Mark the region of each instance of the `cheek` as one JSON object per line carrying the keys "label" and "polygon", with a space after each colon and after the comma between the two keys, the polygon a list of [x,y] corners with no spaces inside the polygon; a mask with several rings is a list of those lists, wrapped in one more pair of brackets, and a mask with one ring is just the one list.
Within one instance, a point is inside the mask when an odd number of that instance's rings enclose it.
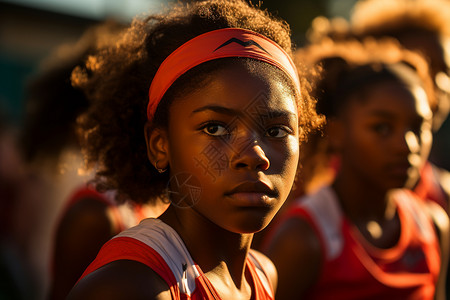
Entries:
{"label": "cheek", "polygon": [[293,181],[297,170],[299,158],[300,147],[299,143],[298,138],[294,137],[289,137],[285,145],[284,143],[282,147],[274,147],[271,151],[269,157],[270,163],[273,168],[274,172],[279,172],[286,180]]}
{"label": "cheek", "polygon": [[290,142],[288,147],[287,150],[286,160],[289,161],[289,167],[290,165],[292,169],[293,167],[293,171],[296,172],[297,167],[299,160],[300,145],[297,136],[296,138],[292,138],[293,141]]}
{"label": "cheek", "polygon": [[367,163],[366,158],[369,157],[372,159],[374,158],[373,154],[373,150],[377,149],[381,146],[378,142],[374,140],[373,136],[360,127],[358,129],[354,128],[348,128],[341,142],[342,146],[343,153],[348,159],[353,160],[361,160],[365,163]]}
{"label": "cheek", "polygon": [[192,166],[194,159],[198,154],[201,150],[201,144],[193,137],[191,133],[181,126],[175,126],[169,133],[170,138],[169,141],[170,165],[171,171],[176,172],[192,172]]}
{"label": "cheek", "polygon": [[[201,135],[189,133],[185,135],[180,135],[171,142],[170,146],[171,150],[170,154],[172,163],[171,170],[174,174],[179,173],[187,173],[193,176],[205,185],[216,183],[223,177],[229,166],[229,161],[231,153],[230,147],[227,147],[223,141],[214,140]],[[180,136],[184,136],[184,138],[180,138]]]}

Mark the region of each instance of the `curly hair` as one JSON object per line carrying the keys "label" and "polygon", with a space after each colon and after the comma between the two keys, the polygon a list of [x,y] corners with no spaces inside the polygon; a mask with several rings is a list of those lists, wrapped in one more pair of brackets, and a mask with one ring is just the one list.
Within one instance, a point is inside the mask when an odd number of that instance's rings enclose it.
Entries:
{"label": "curly hair", "polygon": [[[386,66],[393,65],[400,65],[410,70],[414,78],[414,71],[418,75],[413,79],[419,82],[425,90],[430,106],[436,105],[433,83],[428,71],[428,65],[424,58],[418,54],[401,48],[396,40],[387,38],[378,40],[369,38],[362,41],[355,40],[335,41],[325,37],[321,42],[298,50],[294,57],[303,64],[303,69],[310,83],[310,94],[317,99],[317,111],[329,119],[343,111],[351,96],[360,93],[364,93],[367,89],[380,82],[392,80],[401,80]],[[321,176],[326,176],[330,170],[329,166],[333,151],[327,141],[320,133],[311,136],[308,143],[304,145],[301,159],[304,165],[297,187],[308,191],[310,183]],[[357,97],[362,102],[365,97]]]}
{"label": "curly hair", "polygon": [[[164,192],[169,178],[167,173],[159,174],[148,160],[146,146],[143,132],[146,121],[146,107],[148,100],[148,89],[157,69],[166,57],[182,44],[203,33],[222,28],[244,28],[260,33],[276,42],[291,56],[292,50],[289,25],[283,21],[275,19],[265,11],[238,0],[212,0],[186,4],[180,3],[172,5],[166,13],[134,19],[129,29],[117,42],[115,46],[101,51],[96,55],[89,57],[85,69],[79,67],[73,72],[72,81],[75,86],[82,88],[92,102],[91,109],[79,119],[80,135],[85,151],[87,164],[97,168],[96,179],[99,190],[117,189],[118,201],[129,200],[136,202],[147,202],[157,198],[164,198]],[[168,118],[167,109],[175,95],[200,87],[207,78],[208,73],[214,72],[220,64],[228,59],[222,59],[202,64],[184,74],[172,85],[163,98],[152,121],[154,126],[165,126]],[[320,125],[320,119],[315,113],[314,104],[308,96],[299,98],[299,123],[304,137],[312,129]],[[274,72],[279,72],[277,68],[268,68]]]}
{"label": "curly hair", "polygon": [[426,93],[430,108],[436,106],[436,98],[433,86],[433,82],[428,71],[428,65],[426,61],[421,55],[403,48],[396,40],[388,38],[377,40],[369,37],[361,41],[355,39],[337,42],[330,39],[325,39],[321,42],[299,50],[295,57],[306,65],[305,71],[314,70],[308,76],[315,85],[311,93],[317,100],[317,111],[327,117],[335,116],[345,103],[349,96],[362,91],[371,85],[383,80],[395,79],[395,75],[390,76],[382,70],[391,65],[402,64],[409,67],[417,76]]}
{"label": "curly hair", "polygon": [[[439,72],[448,72],[449,64],[445,57],[450,50],[447,45],[450,39],[450,2],[446,0],[419,0],[415,1],[405,0],[366,0],[358,2],[355,6],[352,17],[351,24],[352,31],[355,36],[362,38],[369,36],[373,36],[378,38],[386,36],[395,38],[407,48],[419,52],[427,58],[430,65],[430,71],[433,77]],[[441,54],[433,55],[433,48]],[[424,46],[428,43],[428,47]]]}

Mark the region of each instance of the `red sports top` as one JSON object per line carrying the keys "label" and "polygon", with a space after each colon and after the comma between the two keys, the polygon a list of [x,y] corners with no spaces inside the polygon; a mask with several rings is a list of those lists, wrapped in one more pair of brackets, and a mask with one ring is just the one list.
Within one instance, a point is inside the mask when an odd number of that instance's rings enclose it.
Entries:
{"label": "red sports top", "polygon": [[433,165],[428,161],[424,166],[421,171],[421,176],[419,181],[414,189],[414,191],[421,199],[433,201],[440,205],[446,211],[448,211],[449,200],[447,194],[444,190],[439,180],[439,176],[437,167]]}
{"label": "red sports top", "polygon": [[136,204],[117,204],[114,200],[115,195],[112,192],[102,193],[97,192],[93,186],[88,185],[81,186],[73,192],[67,203],[62,216],[76,204],[80,201],[87,198],[104,204],[108,207],[109,215],[112,219],[111,220],[114,230],[115,230],[114,235],[119,233],[124,230],[133,226],[137,225],[140,221],[146,217],[142,207]]}
{"label": "red sports top", "polygon": [[[195,264],[183,242],[175,230],[160,220],[150,218],[143,220],[140,224],[121,233],[106,243],[102,248],[96,258],[88,267],[80,279],[99,268],[111,262],[119,260],[133,260],[145,264],[158,274],[168,284],[173,300],[221,299],[210,282],[197,264]],[[250,250],[246,264],[251,277],[252,299],[259,300],[267,299],[273,300],[273,291],[270,281],[267,277],[261,265]]]}
{"label": "red sports top", "polygon": [[[64,207],[62,214],[59,217],[53,239],[56,240],[56,232],[60,224],[67,214],[76,204],[85,199],[102,203],[107,207],[108,214],[113,230],[111,237],[130,227],[134,226],[140,222],[145,216],[144,212],[140,206],[136,205],[119,205],[113,200],[114,196],[111,192],[105,193],[98,193],[92,185],[82,185],[73,191]],[[53,261],[55,258],[55,254],[52,254],[52,259],[50,269],[51,277],[54,282],[54,276],[55,262]],[[90,262],[87,260],[86,264]]]}
{"label": "red sports top", "polygon": [[382,300],[395,299],[410,299],[425,300],[433,298],[440,267],[440,255],[439,244],[431,221],[424,211],[421,203],[413,193],[405,190],[396,191],[394,197],[397,207],[401,225],[401,235],[396,246],[389,249],[380,249],[373,246],[366,241],[355,226],[351,224],[343,214],[338,203],[337,197],[331,187],[324,187],[315,194],[298,200],[289,210],[287,217],[296,217],[303,218],[313,227],[321,242],[323,263],[318,282],[311,288],[305,299],[337,300],[366,299]]}

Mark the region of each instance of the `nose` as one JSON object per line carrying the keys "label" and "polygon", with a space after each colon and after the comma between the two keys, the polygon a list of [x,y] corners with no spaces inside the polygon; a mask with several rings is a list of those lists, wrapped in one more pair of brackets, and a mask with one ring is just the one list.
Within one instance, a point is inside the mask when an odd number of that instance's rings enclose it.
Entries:
{"label": "nose", "polygon": [[232,169],[238,170],[243,169],[261,171],[267,170],[270,166],[270,162],[261,146],[257,142],[253,142],[253,143],[233,154],[230,161]]}

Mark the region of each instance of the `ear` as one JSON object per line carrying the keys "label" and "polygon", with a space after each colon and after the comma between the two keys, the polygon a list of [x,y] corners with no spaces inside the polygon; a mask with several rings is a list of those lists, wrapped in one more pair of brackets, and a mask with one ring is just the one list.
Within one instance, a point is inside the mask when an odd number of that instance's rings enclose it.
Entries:
{"label": "ear", "polygon": [[[152,165],[156,168],[164,169],[168,168],[169,164],[169,158],[168,135],[166,130],[161,128],[156,128],[147,122],[144,129],[145,131],[145,137],[147,148],[147,155]],[[157,163],[157,166],[154,164]]]}
{"label": "ear", "polygon": [[327,123],[327,134],[332,151],[341,151],[344,145],[345,141],[345,128],[344,123],[341,119],[335,118],[330,118]]}

